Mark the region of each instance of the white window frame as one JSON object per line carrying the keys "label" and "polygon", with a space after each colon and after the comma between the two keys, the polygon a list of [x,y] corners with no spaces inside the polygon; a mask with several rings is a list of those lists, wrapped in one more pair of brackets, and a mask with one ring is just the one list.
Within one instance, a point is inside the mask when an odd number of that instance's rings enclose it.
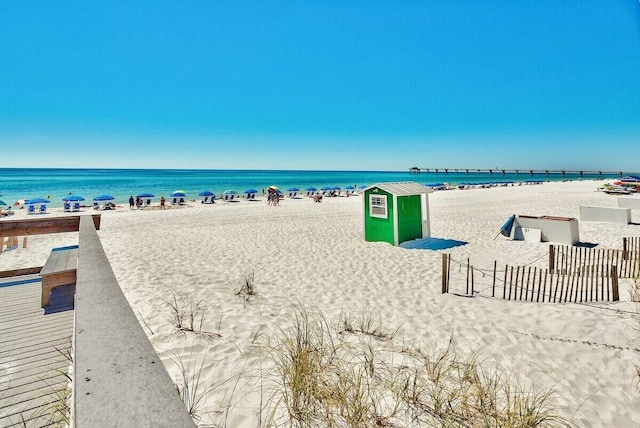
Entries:
{"label": "white window frame", "polygon": [[[381,218],[388,218],[388,196],[379,194],[369,194],[369,213],[370,217]],[[379,212],[380,209],[382,209],[383,213]]]}

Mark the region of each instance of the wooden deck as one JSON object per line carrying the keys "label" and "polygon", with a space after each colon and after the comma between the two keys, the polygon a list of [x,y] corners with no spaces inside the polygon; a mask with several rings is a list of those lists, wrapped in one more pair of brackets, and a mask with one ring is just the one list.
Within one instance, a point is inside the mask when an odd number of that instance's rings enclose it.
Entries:
{"label": "wooden deck", "polygon": [[38,274],[0,279],[0,427],[23,426],[34,427],[55,426],[62,416],[54,411],[59,405],[60,395],[68,386],[67,374],[71,363],[66,355],[69,355],[73,330],[75,285],[68,285],[57,287],[51,292],[51,304],[45,309],[40,308],[41,290],[41,281]]}

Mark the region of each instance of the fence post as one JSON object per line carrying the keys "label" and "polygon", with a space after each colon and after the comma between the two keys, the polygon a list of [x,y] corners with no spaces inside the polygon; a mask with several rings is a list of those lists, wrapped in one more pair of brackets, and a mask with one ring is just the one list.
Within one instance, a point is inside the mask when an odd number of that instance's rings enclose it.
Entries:
{"label": "fence post", "polygon": [[625,236],[623,239],[623,260],[628,260],[628,244],[627,239]]}
{"label": "fence post", "polygon": [[619,301],[618,279],[617,271],[617,267],[615,265],[611,267],[611,274],[612,282],[611,280],[612,288],[612,295],[613,301]]}
{"label": "fence post", "polygon": [[492,297],[495,297],[495,289],[496,281],[497,265],[497,261],[494,261],[493,281],[492,288]]}
{"label": "fence post", "polygon": [[469,295],[469,279],[470,271],[469,273],[470,265],[470,260],[471,259],[467,258],[466,278],[466,295]]}
{"label": "fence post", "polygon": [[442,294],[444,294],[448,292],[448,274],[447,269],[448,265],[447,261],[448,255],[446,254],[442,254],[442,290],[441,288]]}
{"label": "fence post", "polygon": [[552,244],[550,245],[549,246],[549,271],[552,275],[554,273],[555,265],[555,252],[554,245]]}

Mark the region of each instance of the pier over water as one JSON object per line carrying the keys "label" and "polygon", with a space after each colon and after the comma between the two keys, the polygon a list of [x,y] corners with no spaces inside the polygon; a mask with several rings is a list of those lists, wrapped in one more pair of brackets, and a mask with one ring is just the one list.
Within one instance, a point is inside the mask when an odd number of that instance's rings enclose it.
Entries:
{"label": "pier over water", "polygon": [[409,173],[429,173],[462,174],[466,175],[473,174],[505,175],[509,174],[534,176],[535,175],[558,175],[562,176],[571,175],[577,175],[581,177],[586,176],[599,176],[604,178],[606,176],[621,176],[633,174],[620,171],[599,171],[577,170],[559,170],[515,169],[503,169],[499,168],[487,169],[455,168],[421,168],[416,166],[409,168]]}

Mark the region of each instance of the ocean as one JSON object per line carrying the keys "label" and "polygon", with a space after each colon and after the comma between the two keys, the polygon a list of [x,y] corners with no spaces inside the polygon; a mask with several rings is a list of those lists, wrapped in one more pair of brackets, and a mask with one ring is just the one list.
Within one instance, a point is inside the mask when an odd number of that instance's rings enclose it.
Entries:
{"label": "ocean", "polygon": [[9,205],[20,199],[47,198],[53,203],[61,202],[64,197],[70,194],[81,195],[88,201],[99,195],[105,194],[112,195],[115,203],[126,203],[130,195],[136,196],[141,193],[153,193],[157,201],[162,196],[168,197],[174,190],[184,190],[187,199],[201,199],[197,194],[208,189],[218,195],[227,190],[234,190],[241,194],[247,189],[255,189],[259,194],[269,186],[275,185],[286,194],[289,188],[298,188],[302,191],[308,187],[318,188],[338,186],[343,189],[348,186],[360,187],[383,182],[413,181],[427,185],[447,182],[451,184],[511,181],[516,183],[534,180],[553,181],[587,179],[612,179],[617,176],[584,175],[581,179],[578,174],[536,174],[532,176],[527,173],[513,174],[502,174],[483,172],[445,172],[414,173],[407,171],[386,172],[374,171],[306,171],[284,170],[217,170],[149,169],[54,169],[0,168],[0,199]]}

